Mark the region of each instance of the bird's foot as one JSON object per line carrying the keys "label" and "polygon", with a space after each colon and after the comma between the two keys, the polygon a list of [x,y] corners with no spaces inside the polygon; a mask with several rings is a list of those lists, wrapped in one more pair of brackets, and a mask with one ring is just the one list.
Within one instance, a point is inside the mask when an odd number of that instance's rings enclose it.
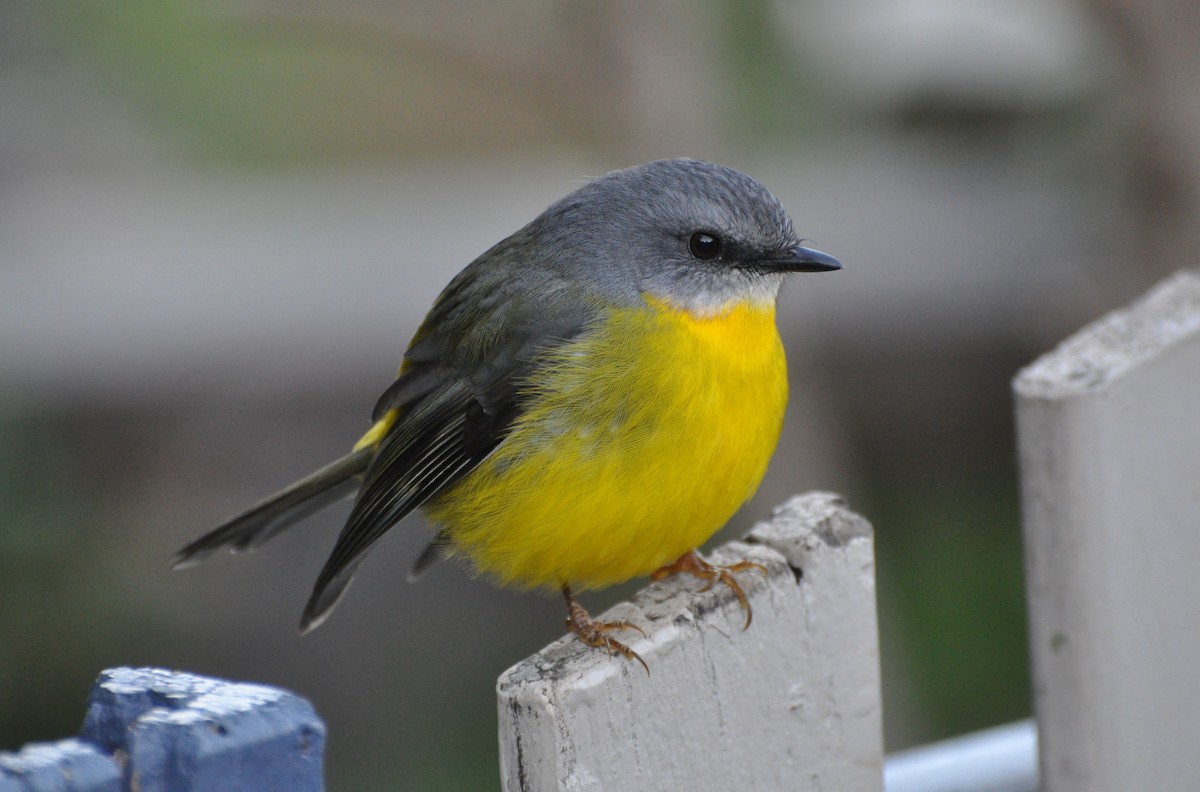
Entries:
{"label": "bird's foot", "polygon": [[610,655],[619,654],[630,660],[637,660],[649,675],[648,665],[639,655],[625,644],[611,637],[607,633],[617,630],[627,629],[636,631],[645,637],[646,633],[638,626],[629,622],[604,622],[594,620],[571,593],[569,587],[563,586],[563,593],[569,610],[565,625],[586,645],[603,649]]}
{"label": "bird's foot", "polygon": [[658,581],[677,573],[688,573],[707,582],[700,592],[706,592],[719,582],[724,584],[732,590],[746,615],[744,630],[750,626],[752,618],[751,608],[745,593],[733,574],[749,570],[757,570],[767,575],[768,571],[764,565],[755,562],[745,561],[725,566],[711,564],[700,557],[696,551],[690,551],[672,563],[664,566],[652,573],[651,580]]}

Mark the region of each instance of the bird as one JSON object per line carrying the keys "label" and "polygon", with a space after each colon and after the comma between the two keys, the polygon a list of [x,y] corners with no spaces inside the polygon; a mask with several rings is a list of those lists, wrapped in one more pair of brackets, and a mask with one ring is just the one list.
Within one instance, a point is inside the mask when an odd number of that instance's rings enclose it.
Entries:
{"label": "bird", "polygon": [[438,296],[404,352],[398,374],[375,404],[369,428],[348,453],[186,545],[171,561],[176,569],[195,564],[222,549],[249,551],[329,504],[353,496],[353,505],[302,613],[301,633],[319,626],[342,597],[368,550],[403,517],[420,508],[436,532],[412,568],[414,578],[441,556],[464,558],[472,570],[505,587],[561,591],[567,606],[567,627],[585,644],[647,664],[612,632],[642,629],[631,623],[593,620],[575,594],[641,577],[685,573],[733,588],[750,624],[750,608],[735,573],[762,567],[747,561],[723,567],[707,563],[696,551],[755,493],[777,444],[789,393],[784,351],[775,320],[780,285],[789,274],[840,270],[839,260],[802,244],[784,207],[762,184],[738,170],[702,160],[676,157],[616,170],[585,183],[465,266]]}

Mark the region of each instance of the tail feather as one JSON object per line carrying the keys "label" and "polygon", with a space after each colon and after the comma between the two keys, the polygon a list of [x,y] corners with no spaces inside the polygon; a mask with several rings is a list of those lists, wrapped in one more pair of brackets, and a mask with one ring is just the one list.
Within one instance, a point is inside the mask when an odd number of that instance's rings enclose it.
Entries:
{"label": "tail feather", "polygon": [[353,579],[360,559],[356,560],[340,570],[326,583],[315,586],[303,612],[299,627],[300,635],[306,634],[321,625],[344,595]]}
{"label": "tail feather", "polygon": [[449,532],[442,528],[436,535],[425,547],[413,565],[407,577],[409,583],[414,582],[424,574],[426,570],[444,556],[446,549],[451,543]]}
{"label": "tail feather", "polygon": [[337,501],[354,494],[360,486],[359,478],[366,469],[374,453],[374,448],[363,448],[337,460],[265,500],[187,545],[173,557],[171,564],[174,569],[184,568],[199,563],[224,547],[237,552],[250,550],[264,543],[303,518]]}

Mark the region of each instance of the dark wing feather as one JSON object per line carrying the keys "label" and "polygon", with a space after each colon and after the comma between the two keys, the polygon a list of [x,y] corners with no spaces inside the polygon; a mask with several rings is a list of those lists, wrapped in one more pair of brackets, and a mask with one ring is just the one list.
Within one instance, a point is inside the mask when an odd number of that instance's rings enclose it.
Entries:
{"label": "dark wing feather", "polygon": [[401,374],[379,398],[372,412],[372,421],[378,421],[391,409],[404,407],[436,390],[441,383],[440,373],[437,366],[427,362],[414,363],[409,359]]}
{"label": "dark wing feather", "polygon": [[[447,393],[419,420],[401,421],[399,427],[384,439],[365,475],[363,485],[350,516],[319,576],[302,618],[301,631],[316,627],[342,596],[364,554],[390,527],[441,489],[457,480],[481,460],[486,453],[472,455],[466,452],[467,410],[462,405],[462,394]],[[500,440],[496,436],[490,447]]]}
{"label": "dark wing feather", "polygon": [[458,275],[438,300],[410,346],[403,372],[374,408],[377,418],[394,408],[401,414],[378,448],[350,516],[316,582],[301,621],[304,632],[318,625],[342,596],[365,552],[395,523],[471,471],[503,440],[522,408],[521,387],[536,366],[539,352],[576,336],[587,324],[588,313],[583,300],[564,299],[533,305],[529,296],[550,285],[544,279],[556,280],[551,274],[524,272],[522,282],[516,285],[502,262],[482,260]]}

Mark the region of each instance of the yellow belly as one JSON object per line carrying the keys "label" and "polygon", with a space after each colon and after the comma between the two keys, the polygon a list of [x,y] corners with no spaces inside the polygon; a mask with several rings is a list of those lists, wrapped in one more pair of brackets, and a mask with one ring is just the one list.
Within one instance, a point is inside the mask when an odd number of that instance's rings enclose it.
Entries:
{"label": "yellow belly", "polygon": [[771,305],[737,305],[718,317],[702,319],[658,305],[615,311],[602,323],[553,354],[542,380],[531,389],[531,406],[515,423],[510,434],[482,464],[425,509],[452,537],[455,554],[465,555],[478,570],[508,584],[525,587],[600,587],[647,574],[703,543],[755,492],[777,442],[787,398],[786,364]]}

